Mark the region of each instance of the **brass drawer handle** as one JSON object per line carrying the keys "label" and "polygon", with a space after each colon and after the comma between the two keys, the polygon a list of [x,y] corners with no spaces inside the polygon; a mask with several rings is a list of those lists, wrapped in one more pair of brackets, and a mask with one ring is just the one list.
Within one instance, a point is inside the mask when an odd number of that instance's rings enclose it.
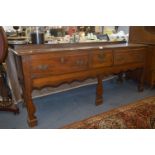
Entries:
{"label": "brass drawer handle", "polygon": [[76,64],[80,66],[83,65],[84,65],[84,61],[82,60],[78,60],[77,59]]}
{"label": "brass drawer handle", "polygon": [[44,71],[48,69],[48,65],[39,65],[38,68],[39,70]]}

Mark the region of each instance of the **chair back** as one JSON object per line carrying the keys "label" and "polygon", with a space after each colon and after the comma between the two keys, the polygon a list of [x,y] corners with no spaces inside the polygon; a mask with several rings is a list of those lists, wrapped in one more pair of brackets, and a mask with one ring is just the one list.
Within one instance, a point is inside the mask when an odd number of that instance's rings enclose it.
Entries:
{"label": "chair back", "polygon": [[2,26],[0,26],[0,65],[3,61],[4,62],[8,52],[8,46],[7,37],[5,32]]}

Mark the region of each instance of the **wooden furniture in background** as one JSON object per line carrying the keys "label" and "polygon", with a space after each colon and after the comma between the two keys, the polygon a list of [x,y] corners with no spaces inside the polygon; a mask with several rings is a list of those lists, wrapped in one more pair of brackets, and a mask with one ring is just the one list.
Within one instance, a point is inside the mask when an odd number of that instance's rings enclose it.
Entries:
{"label": "wooden furniture in background", "polygon": [[130,26],[129,37],[129,42],[132,43],[139,43],[144,44],[149,46],[149,49],[146,56],[146,71],[145,82],[151,86],[152,88],[155,84],[155,26],[132,26],[131,28]]}
{"label": "wooden furniture in background", "polygon": [[12,98],[10,89],[8,85],[7,77],[5,69],[3,63],[5,61],[8,51],[8,47],[6,35],[4,31],[3,27],[0,26],[0,94],[1,98],[0,105],[0,111],[10,111],[15,113],[19,113],[19,109],[12,103]]}
{"label": "wooden furniture in background", "polygon": [[28,124],[32,127],[37,125],[37,117],[35,116],[36,108],[33,103],[31,93],[34,88],[40,89],[47,86],[57,86],[65,82],[69,83],[75,80],[81,81],[91,77],[97,77],[98,81],[96,92],[96,105],[102,104],[103,100],[103,91],[102,78],[107,75],[115,74],[130,70],[134,70],[136,69],[140,70],[141,74],[139,81],[138,87],[141,92],[143,89],[143,85],[145,69],[145,53],[147,50],[147,46],[143,45],[133,44],[121,44],[105,45],[101,46],[95,45],[83,46],[79,43],[80,44],[70,44],[65,47],[65,45],[61,45],[56,47],[51,47],[51,45],[24,45],[18,46],[13,49],[10,49],[13,53],[15,57],[18,74],[19,79],[23,89],[23,95],[25,103],[27,108],[28,116]]}

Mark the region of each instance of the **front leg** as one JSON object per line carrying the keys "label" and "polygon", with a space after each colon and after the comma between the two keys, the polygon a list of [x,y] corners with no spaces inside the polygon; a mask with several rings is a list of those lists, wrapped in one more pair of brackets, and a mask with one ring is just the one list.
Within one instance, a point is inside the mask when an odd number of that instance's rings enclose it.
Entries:
{"label": "front leg", "polygon": [[28,120],[27,118],[28,124],[31,128],[32,127],[36,126],[37,124],[37,119],[35,115],[34,115],[36,111],[35,105],[33,103],[30,91],[26,90],[25,91],[26,94],[24,94],[25,98],[24,96],[25,100],[28,114]]}
{"label": "front leg", "polygon": [[97,78],[98,81],[96,91],[96,105],[99,105],[103,103],[103,89],[102,78],[103,77],[99,76]]}
{"label": "front leg", "polygon": [[31,96],[32,92],[32,89],[29,77],[25,77],[24,80],[23,95],[26,107],[27,108],[28,118],[27,117],[28,125],[31,127],[33,127],[37,125],[37,119],[35,115],[34,115],[36,111],[35,105],[33,103],[32,98],[32,94]]}
{"label": "front leg", "polygon": [[23,77],[24,75],[23,80],[23,95],[24,99],[28,114],[28,125],[31,127],[33,127],[37,125],[37,119],[35,115],[36,109],[34,103],[33,105],[32,96],[32,83],[31,74],[30,70],[31,72],[30,60],[28,56],[24,56],[22,59],[22,63]]}

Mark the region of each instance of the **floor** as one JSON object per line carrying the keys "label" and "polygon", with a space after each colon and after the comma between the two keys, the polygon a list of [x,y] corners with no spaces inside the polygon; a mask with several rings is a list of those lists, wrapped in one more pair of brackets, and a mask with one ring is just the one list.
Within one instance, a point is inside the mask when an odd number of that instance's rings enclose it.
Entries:
{"label": "floor", "polygon": [[[78,88],[71,90],[35,99],[34,100],[37,110],[36,115],[38,119],[38,126],[33,129],[55,129],[60,128],[64,126],[73,122],[78,121],[103,112],[132,102],[146,97],[155,95],[155,89],[147,88],[146,86],[143,92],[137,92],[137,86],[135,82],[131,80],[125,81],[123,83],[119,83],[114,79],[103,82],[104,89],[104,93],[103,95],[104,99],[104,103],[102,105],[98,106],[95,105],[95,98],[96,86],[95,84]],[[20,103],[18,105],[20,109],[20,114],[16,115],[12,113],[6,112],[0,112],[0,129],[29,129],[27,122],[27,115],[26,108]]]}

